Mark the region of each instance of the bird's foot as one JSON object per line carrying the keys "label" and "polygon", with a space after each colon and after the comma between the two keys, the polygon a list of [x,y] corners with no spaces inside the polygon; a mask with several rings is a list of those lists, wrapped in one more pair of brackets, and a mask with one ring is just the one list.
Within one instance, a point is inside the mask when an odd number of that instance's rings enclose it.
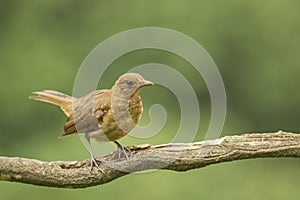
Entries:
{"label": "bird's foot", "polygon": [[102,173],[104,173],[103,169],[100,168],[98,162],[102,163],[101,162],[101,161],[92,156],[90,160],[90,170],[91,172],[94,166]]}
{"label": "bird's foot", "polygon": [[123,146],[119,143],[116,141],[114,142],[117,144],[118,150],[118,155],[120,159],[123,152],[124,156],[125,154],[126,160],[130,160],[129,159],[132,155],[132,151],[127,147]]}

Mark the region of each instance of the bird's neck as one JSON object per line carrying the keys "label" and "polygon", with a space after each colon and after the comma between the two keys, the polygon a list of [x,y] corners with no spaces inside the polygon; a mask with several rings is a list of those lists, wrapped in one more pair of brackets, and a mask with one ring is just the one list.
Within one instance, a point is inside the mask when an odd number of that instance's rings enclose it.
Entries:
{"label": "bird's neck", "polygon": [[131,95],[124,95],[118,92],[112,92],[112,106],[115,106],[119,108],[117,109],[121,111],[120,112],[129,110],[127,109],[126,108],[138,106],[140,104],[141,98],[139,95],[140,90]]}
{"label": "bird's neck", "polygon": [[112,100],[111,105],[114,118],[118,123],[118,125],[122,127],[126,127],[127,128],[122,128],[125,132],[129,132],[138,122],[142,113],[143,109],[142,108],[142,103],[141,98],[138,93],[137,91],[134,95],[130,96],[119,95],[112,93]]}

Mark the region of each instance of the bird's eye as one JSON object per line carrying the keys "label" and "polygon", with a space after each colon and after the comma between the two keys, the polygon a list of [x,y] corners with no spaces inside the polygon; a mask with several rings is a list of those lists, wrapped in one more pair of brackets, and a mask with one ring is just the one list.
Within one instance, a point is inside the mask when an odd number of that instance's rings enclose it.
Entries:
{"label": "bird's eye", "polygon": [[133,82],[129,80],[127,80],[124,82],[128,85],[133,85]]}

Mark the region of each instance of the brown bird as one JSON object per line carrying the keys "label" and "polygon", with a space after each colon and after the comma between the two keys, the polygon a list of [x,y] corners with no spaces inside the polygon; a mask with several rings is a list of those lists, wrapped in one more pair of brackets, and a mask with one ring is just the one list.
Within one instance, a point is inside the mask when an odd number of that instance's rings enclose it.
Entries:
{"label": "brown bird", "polygon": [[28,98],[59,106],[68,117],[67,121],[64,127],[64,132],[60,134],[61,137],[72,134],[83,133],[88,143],[91,160],[90,167],[96,166],[102,172],[93,154],[90,138],[94,138],[99,142],[113,141],[117,144],[119,152],[119,157],[122,151],[128,160],[128,156],[126,152],[127,148],[123,147],[117,140],[124,136],[133,129],[140,119],[143,109],[141,97],[139,95],[141,88],[145,86],[152,86],[155,84],[146,80],[140,75],[136,73],[125,73],[117,80],[111,89],[98,90],[94,91],[87,95],[80,98],[72,97],[57,91],[47,90],[32,93],[36,95]]}

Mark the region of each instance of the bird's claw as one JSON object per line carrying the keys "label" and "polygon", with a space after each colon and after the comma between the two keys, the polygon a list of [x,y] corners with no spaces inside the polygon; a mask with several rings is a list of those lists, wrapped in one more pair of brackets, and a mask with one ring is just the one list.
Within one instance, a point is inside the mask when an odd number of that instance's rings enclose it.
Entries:
{"label": "bird's claw", "polygon": [[117,144],[118,146],[118,155],[120,160],[122,153],[125,155],[127,161],[128,160],[129,160],[132,155],[132,151],[127,147],[125,147],[119,144]]}
{"label": "bird's claw", "polygon": [[94,166],[102,173],[104,173],[103,169],[100,168],[98,163],[96,162],[100,162],[102,161],[95,159],[97,158],[91,157],[90,164],[90,170],[91,172]]}

